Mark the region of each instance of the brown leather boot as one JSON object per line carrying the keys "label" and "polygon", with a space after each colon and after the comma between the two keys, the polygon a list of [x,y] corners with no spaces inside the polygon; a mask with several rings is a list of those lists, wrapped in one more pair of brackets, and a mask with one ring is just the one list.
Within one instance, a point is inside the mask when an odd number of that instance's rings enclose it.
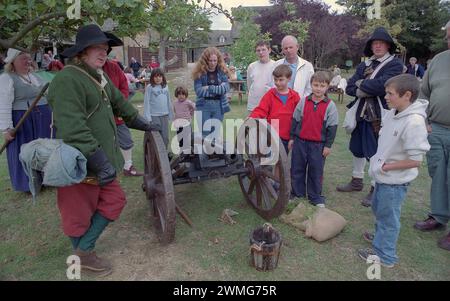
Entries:
{"label": "brown leather boot", "polygon": [[109,274],[112,270],[110,263],[108,261],[98,257],[97,256],[95,251],[83,251],[79,249],[78,248],[75,252],[75,253],[80,259],[82,269],[94,272],[100,273],[103,275]]}
{"label": "brown leather boot", "polygon": [[425,231],[442,230],[446,228],[446,225],[440,223],[433,218],[434,217],[429,216],[428,218],[423,221],[417,222],[414,224],[414,228],[419,229],[417,230]]}
{"label": "brown leather boot", "polygon": [[450,251],[450,231],[446,236],[442,238],[438,241],[438,245],[439,247],[448,251]]}
{"label": "brown leather boot", "polygon": [[361,202],[362,205],[366,207],[370,207],[372,203],[373,194],[374,190],[374,186],[371,186],[370,192],[369,192]]}
{"label": "brown leather boot", "polygon": [[362,178],[358,178],[352,177],[352,179],[349,183],[345,185],[341,185],[336,187],[336,190],[340,192],[344,192],[361,191],[363,188],[363,180]]}

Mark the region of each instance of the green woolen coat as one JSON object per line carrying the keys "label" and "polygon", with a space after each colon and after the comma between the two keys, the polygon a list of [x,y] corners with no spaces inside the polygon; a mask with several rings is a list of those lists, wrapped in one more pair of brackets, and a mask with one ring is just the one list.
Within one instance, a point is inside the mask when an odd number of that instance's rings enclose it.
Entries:
{"label": "green woolen coat", "polygon": [[[67,144],[77,148],[87,158],[96,151],[99,147],[103,149],[112,165],[119,171],[123,168],[124,161],[119,146],[114,116],[122,117],[127,124],[134,120],[138,114],[138,110],[130,103],[125,100],[120,92],[113,84],[105,73],[104,76],[108,82],[104,88],[107,97],[102,93],[99,85],[95,83],[85,74],[74,68],[66,67],[55,76],[49,88],[48,100],[53,112],[54,123],[56,130],[56,138],[61,139]],[[101,83],[101,76],[93,69],[84,64],[77,65]],[[88,176],[94,175],[88,171]]]}

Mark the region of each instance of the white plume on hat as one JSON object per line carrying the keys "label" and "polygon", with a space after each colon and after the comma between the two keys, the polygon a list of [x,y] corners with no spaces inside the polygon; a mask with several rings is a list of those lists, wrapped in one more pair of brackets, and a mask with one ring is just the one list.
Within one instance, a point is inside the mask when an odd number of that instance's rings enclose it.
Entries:
{"label": "white plume on hat", "polygon": [[14,61],[14,59],[22,53],[23,52],[14,48],[9,48],[7,52],[7,56],[4,61],[6,63],[10,63]]}

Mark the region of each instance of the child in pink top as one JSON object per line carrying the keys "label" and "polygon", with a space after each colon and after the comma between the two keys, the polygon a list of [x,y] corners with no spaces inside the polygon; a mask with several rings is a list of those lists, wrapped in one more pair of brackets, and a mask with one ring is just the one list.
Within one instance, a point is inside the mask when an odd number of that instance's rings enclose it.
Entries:
{"label": "child in pink top", "polygon": [[188,99],[188,90],[184,87],[180,86],[175,89],[175,96],[177,99],[174,103],[174,108],[175,116],[174,125],[177,130],[177,135],[180,147],[184,146],[183,145],[183,138],[190,140],[191,132],[191,127],[190,123],[194,114],[195,108],[195,103]]}

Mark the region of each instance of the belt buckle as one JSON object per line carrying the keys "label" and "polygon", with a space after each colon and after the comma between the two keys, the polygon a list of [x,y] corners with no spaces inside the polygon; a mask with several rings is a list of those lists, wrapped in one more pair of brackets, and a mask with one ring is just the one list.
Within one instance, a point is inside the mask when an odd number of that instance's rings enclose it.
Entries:
{"label": "belt buckle", "polygon": [[97,185],[98,187],[99,183],[98,185],[98,180],[94,177],[85,177],[81,182],[81,183],[86,184],[93,185]]}

